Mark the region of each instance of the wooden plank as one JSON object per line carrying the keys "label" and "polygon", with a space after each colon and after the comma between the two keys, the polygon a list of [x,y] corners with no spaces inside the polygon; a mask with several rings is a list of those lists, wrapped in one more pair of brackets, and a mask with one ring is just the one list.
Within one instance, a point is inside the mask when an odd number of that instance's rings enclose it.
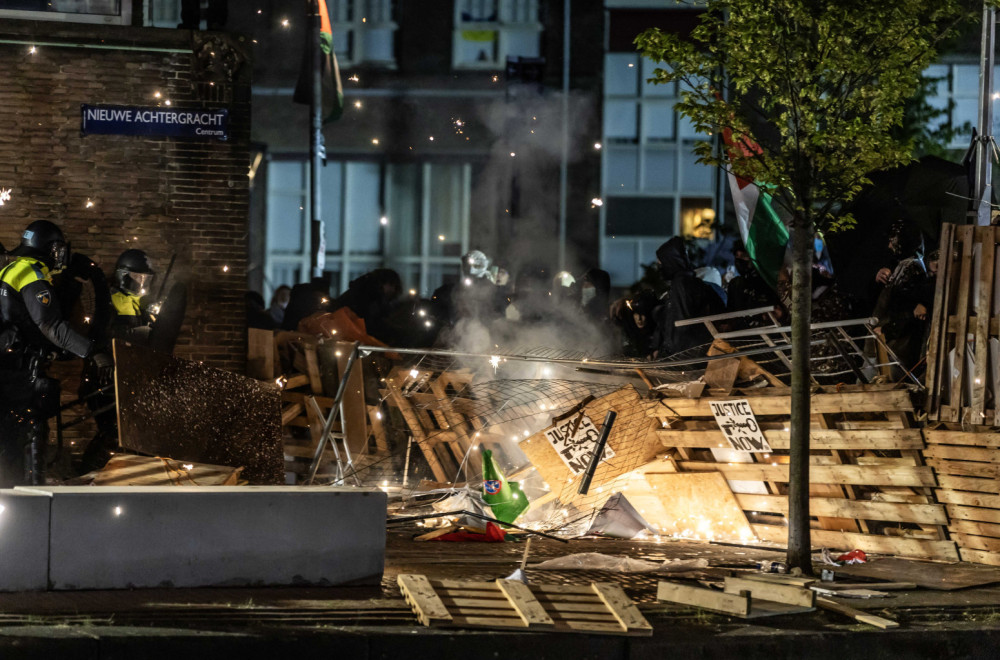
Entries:
{"label": "wooden plank", "polygon": [[[866,392],[823,393],[811,395],[811,412],[818,413],[912,411],[914,406],[908,389],[897,389]],[[681,417],[714,417],[710,405],[711,397],[702,397],[695,399],[672,398],[659,401],[660,407],[650,406],[647,410],[648,416],[659,417],[668,412]],[[748,400],[751,409],[755,415],[788,415],[790,403],[786,396],[755,396],[749,395],[744,397]]]}
{"label": "wooden plank", "polygon": [[437,455],[432,444],[428,442],[427,434],[419,416],[408,399],[400,390],[395,381],[401,372],[397,368],[392,370],[385,380],[389,395],[389,399],[399,410],[411,433],[414,443],[418,446],[428,463],[436,480],[440,482],[448,482],[453,481],[454,473],[448,474]]}
{"label": "wooden plank", "polygon": [[942,428],[935,429],[925,428],[923,433],[928,444],[963,445],[1000,448],[1000,434],[993,430],[984,428],[984,432],[950,430]]}
{"label": "wooden plank", "polygon": [[314,395],[321,395],[324,393],[322,380],[320,375],[319,364],[315,343],[309,342],[301,342],[301,348],[305,361],[306,372],[309,382],[310,389]]}
{"label": "wooden plank", "polygon": [[661,507],[643,514],[649,523],[658,529],[660,534],[669,535],[708,537],[718,540],[747,541],[753,539],[752,529],[724,477],[721,473],[713,471],[696,473],[645,473],[645,479]]}
{"label": "wooden plank", "polygon": [[918,588],[917,583],[913,582],[823,582],[823,588],[834,591],[858,589],[867,589],[879,591],[892,591],[913,590]]}
{"label": "wooden plank", "polygon": [[939,502],[946,504],[953,504],[1000,509],[1000,495],[957,491],[944,488],[937,491],[937,498]]}
{"label": "wooden plank", "polygon": [[889,619],[866,613],[857,609],[825,597],[821,597],[816,600],[817,606],[827,610],[839,613],[849,617],[859,622],[875,626],[882,629],[899,628],[898,622]]}
{"label": "wooden plank", "polygon": [[949,504],[945,506],[948,516],[953,520],[966,520],[986,522],[1000,524],[1000,510],[995,509],[965,506]]}
{"label": "wooden plank", "polygon": [[956,533],[969,534],[980,536],[985,536],[1000,539],[1000,524],[976,521],[960,520],[954,520],[949,526],[949,530]]}
{"label": "wooden plank", "polygon": [[1000,465],[988,463],[950,460],[942,460],[930,458],[927,461],[928,465],[934,468],[938,475],[949,475],[969,477],[976,477],[994,480],[1000,476]]}
{"label": "wooden plank", "polygon": [[[969,317],[969,298],[971,291],[971,270],[973,263],[973,237],[975,226],[968,225],[955,227],[956,236],[962,243],[962,252],[959,285],[955,313],[958,317],[958,326],[956,330],[955,351],[955,372],[948,373],[949,379],[948,388],[950,392],[949,405],[945,421],[957,422],[959,418],[959,412],[963,405],[964,384],[966,375],[965,362],[967,325]],[[981,420],[966,420],[973,424],[981,423]]]}
{"label": "wooden plank", "polygon": [[528,628],[551,628],[554,624],[553,620],[545,611],[542,606],[535,598],[527,585],[519,581],[498,579],[496,583],[501,592],[505,595],[511,605]]}
{"label": "wooden plank", "polygon": [[[993,292],[994,258],[995,253],[994,228],[990,226],[978,226],[974,229],[976,242],[980,245],[979,271],[977,275],[979,289],[974,308],[976,314],[973,329],[975,340],[974,346],[975,354],[973,379],[974,384],[970,396],[970,410],[972,419],[981,420],[984,416],[987,376],[989,372],[989,349],[988,344],[990,314]],[[958,334],[959,339],[964,335]]]}
{"label": "wooden plank", "polygon": [[1000,566],[1000,552],[991,552],[979,550],[963,548],[960,552],[962,561],[995,566]]}
{"label": "wooden plank", "polygon": [[785,574],[750,572],[746,572],[737,576],[743,579],[750,580],[796,586],[801,588],[809,586],[817,582],[817,578],[810,578]]}
{"label": "wooden plank", "polygon": [[291,421],[300,416],[305,410],[303,403],[293,403],[283,408],[281,412],[281,425],[285,426],[289,425]]}
{"label": "wooden plank", "polygon": [[[825,484],[846,484],[876,486],[903,486],[932,487],[937,485],[932,469],[928,467],[834,465],[815,465],[810,467],[810,483]],[[729,480],[763,481],[788,482],[788,464],[767,465],[761,464],[715,463],[683,461],[678,463],[680,469],[687,471],[720,471]]]}
{"label": "wooden plank", "polygon": [[726,577],[724,587],[725,593],[738,594],[749,592],[752,599],[759,599],[804,607],[814,607],[816,594],[810,589],[792,585],[748,579],[737,577]]}
{"label": "wooden plank", "polygon": [[435,623],[448,622],[452,621],[452,617],[449,613],[427,578],[423,575],[411,574],[400,574],[397,578],[397,583],[404,597],[413,607],[418,618],[424,625],[429,626]]}
{"label": "wooden plank", "polygon": [[706,609],[745,618],[750,612],[750,598],[747,593],[739,594],[729,594],[678,583],[659,581],[657,587],[657,600]]}
{"label": "wooden plank", "polygon": [[601,600],[607,607],[625,630],[630,632],[641,631],[647,631],[652,632],[652,627],[619,585],[612,583],[596,582],[591,585]]}
{"label": "wooden plank", "polygon": [[1000,493],[1000,483],[996,479],[959,476],[944,474],[937,474],[939,488],[937,492],[939,495],[938,499],[943,502],[940,497],[940,493],[947,491],[973,491],[996,494]]}
{"label": "wooden plank", "polygon": [[309,377],[303,374],[294,374],[286,377],[283,386],[284,389],[289,390],[298,388],[309,384]]}
{"label": "wooden plank", "polygon": [[[919,539],[873,535],[829,530],[813,529],[810,533],[812,545],[817,549],[824,547],[851,549],[857,548],[869,553],[887,554],[901,557],[922,558],[946,561],[958,561],[958,556],[955,544],[949,541]],[[754,524],[753,528],[757,536],[763,540],[781,544],[787,544],[788,528],[783,526]]]}
{"label": "wooden plank", "polygon": [[254,328],[248,328],[247,359],[247,375],[260,380],[273,381],[275,376],[274,333],[270,330]]}
{"label": "wooden plank", "polygon": [[[810,449],[815,450],[886,450],[923,449],[924,442],[919,429],[885,429],[865,430],[811,429],[810,434]],[[716,429],[700,431],[659,428],[655,431],[662,444],[666,447],[711,448],[728,447],[721,430]],[[784,430],[765,430],[763,432],[771,447],[776,450],[788,450],[790,445],[789,432]]]}
{"label": "wooden plank", "polygon": [[956,532],[951,532],[951,537],[958,545],[960,549],[960,555],[962,550],[979,550],[991,552],[1000,552],[1000,539],[967,534]]}
{"label": "wooden plank", "polygon": [[947,334],[942,329],[948,317],[949,300],[947,300],[948,288],[944,285],[949,279],[953,270],[952,243],[954,224],[944,222],[941,227],[939,268],[935,283],[934,303],[932,308],[927,355],[927,371],[925,380],[928,390],[928,414],[931,419],[938,419],[940,400],[940,382],[943,371],[942,357],[945,352],[943,348]]}
{"label": "wooden plank", "polygon": [[[355,359],[351,372],[347,378],[347,382],[342,401],[342,409],[343,415],[342,424],[346,438],[345,442],[353,456],[364,452],[367,448],[369,436],[366,420],[367,416],[364,388],[363,359]],[[338,377],[342,378],[354,344],[348,342],[337,342],[335,354],[337,361],[337,369]]]}
{"label": "wooden plank", "polygon": [[[809,506],[811,515],[831,517],[854,518],[876,521],[907,522],[922,524],[947,525],[948,518],[942,505],[928,504],[912,504],[863,500],[844,500],[833,498],[810,497]],[[736,494],[736,499],[744,511],[760,511],[788,515],[787,496],[774,495]]]}
{"label": "wooden plank", "polygon": [[953,446],[936,444],[927,446],[923,453],[925,457],[948,459],[967,461],[976,461],[1000,464],[1000,450],[982,447],[962,446]]}
{"label": "wooden plank", "polygon": [[562,594],[585,595],[599,601],[599,598],[594,591],[589,585],[567,585],[545,584],[532,585],[532,590],[537,594],[545,594],[549,595],[556,594]]}

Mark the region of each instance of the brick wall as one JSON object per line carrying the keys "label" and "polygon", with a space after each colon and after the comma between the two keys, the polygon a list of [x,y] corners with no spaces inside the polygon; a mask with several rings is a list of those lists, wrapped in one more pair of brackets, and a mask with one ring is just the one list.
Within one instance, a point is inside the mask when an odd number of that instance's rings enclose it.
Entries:
{"label": "brick wall", "polygon": [[[171,281],[188,281],[188,307],[175,355],[242,373],[245,359],[244,293],[246,289],[251,66],[247,41],[237,36],[186,31],[5,21],[0,26],[0,39],[22,43],[0,43],[0,67],[5,81],[0,86],[0,187],[11,190],[11,199],[0,208],[0,240],[9,250],[17,245],[21,229],[35,219],[49,219],[62,227],[74,250],[95,259],[109,276],[119,253],[134,246],[150,254],[161,279],[173,254],[177,255]],[[111,135],[81,135],[81,103],[165,107],[168,98],[172,108],[228,107],[230,124],[228,141],[202,141]],[[56,45],[40,45],[30,52],[33,39]]]}

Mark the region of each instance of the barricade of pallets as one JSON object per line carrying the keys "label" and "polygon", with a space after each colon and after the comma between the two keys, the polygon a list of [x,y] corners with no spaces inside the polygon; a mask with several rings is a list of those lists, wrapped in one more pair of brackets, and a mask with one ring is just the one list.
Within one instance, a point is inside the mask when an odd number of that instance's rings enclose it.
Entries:
{"label": "barricade of pallets", "polygon": [[940,255],[928,345],[926,383],[928,391],[927,411],[929,420],[977,425],[1000,426],[1000,411],[995,393],[1000,379],[1000,289],[996,285],[1000,272],[1000,259],[997,255],[1000,227],[988,226],[956,225],[945,223],[941,229]]}
{"label": "barricade of pallets", "polygon": [[936,472],[939,486],[936,491],[937,500],[943,504],[950,520],[948,528],[952,539],[957,543],[962,560],[1000,566],[1000,429],[941,424],[924,430],[927,446],[924,452],[927,462]]}
{"label": "barricade of pallets", "polygon": [[[815,388],[811,398],[810,511],[815,518],[811,532],[812,546],[848,549],[859,548],[867,552],[952,561],[959,559],[955,543],[946,539],[948,521],[944,506],[933,502],[933,487],[937,485],[932,468],[923,464],[923,438],[911,415],[914,408],[909,388],[882,384]],[[690,399],[667,398],[649,403],[647,413],[662,422],[657,432],[679,472],[720,472],[730,484],[756,538],[783,544],[787,539],[787,501],[790,393],[787,388],[774,387],[730,393],[717,399],[746,399],[773,452],[767,453],[733,452],[716,422],[709,404],[713,396]]]}

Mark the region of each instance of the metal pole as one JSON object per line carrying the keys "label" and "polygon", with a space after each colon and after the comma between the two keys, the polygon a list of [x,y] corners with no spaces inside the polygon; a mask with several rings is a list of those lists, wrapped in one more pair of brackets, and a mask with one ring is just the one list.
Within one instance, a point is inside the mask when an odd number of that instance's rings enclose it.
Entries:
{"label": "metal pole", "polygon": [[976,225],[987,226],[991,224],[992,152],[993,136],[992,132],[993,114],[993,78],[995,35],[995,9],[984,2],[982,25],[980,75],[980,100],[978,116],[978,141],[976,145],[975,199],[977,220]]}
{"label": "metal pole", "polygon": [[325,268],[325,246],[321,207],[320,172],[324,155],[322,144],[322,51],[320,47],[321,23],[318,0],[307,0],[309,16],[308,28],[310,53],[312,68],[312,90],[310,108],[310,184],[309,188],[310,262],[313,278],[321,277]]}
{"label": "metal pole", "polygon": [[558,258],[559,269],[564,270],[566,266],[566,243],[569,145],[569,111],[570,69],[570,0],[564,0],[562,95],[562,138],[561,147],[560,180],[559,231]]}
{"label": "metal pole", "polygon": [[588,493],[592,480],[604,454],[607,441],[616,418],[617,412],[609,410],[606,415],[601,432],[589,464],[578,488],[578,494],[585,495]]}

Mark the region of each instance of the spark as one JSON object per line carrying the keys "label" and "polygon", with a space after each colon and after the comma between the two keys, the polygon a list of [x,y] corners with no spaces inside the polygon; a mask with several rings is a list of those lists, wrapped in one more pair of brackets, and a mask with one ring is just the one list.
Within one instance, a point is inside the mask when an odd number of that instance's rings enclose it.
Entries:
{"label": "spark", "polygon": [[342,352],[340,351],[335,351],[335,357],[340,357],[342,356]]}
{"label": "spark", "polygon": [[429,139],[430,141],[434,141],[434,136],[429,136]]}
{"label": "spark", "polygon": [[425,317],[426,315],[426,311],[422,309],[420,310],[418,310],[418,315],[422,317]]}
{"label": "spark", "polygon": [[164,101],[165,105],[169,106],[171,105],[171,101],[168,99],[167,99]]}
{"label": "spark", "polygon": [[12,189],[0,188],[0,206],[3,206],[6,202],[10,200],[11,196]]}
{"label": "spark", "polygon": [[281,21],[282,28],[283,27],[288,28],[290,25],[290,21],[286,18]]}
{"label": "spark", "polygon": [[489,364],[493,367],[495,374],[497,370],[500,362],[500,356],[491,356],[489,359]]}
{"label": "spark", "polygon": [[465,286],[471,286],[472,282],[471,278],[464,278],[463,282]]}
{"label": "spark", "polygon": [[183,464],[182,467],[186,470],[192,470],[194,467],[194,465],[189,463],[185,464]]}
{"label": "spark", "polygon": [[493,75],[492,78],[492,82],[496,83],[497,82],[499,81],[499,76],[497,75]]}
{"label": "spark", "polygon": [[37,51],[36,47],[33,44],[29,49],[29,54],[35,54]]}
{"label": "spark", "polygon": [[426,320],[428,321],[425,321],[425,326],[429,328],[432,327],[432,323],[430,320]]}
{"label": "spark", "polygon": [[628,63],[628,68],[634,68],[634,63]]}
{"label": "spark", "polygon": [[445,235],[441,234],[439,235],[438,236],[438,240],[444,242],[446,239]]}
{"label": "spark", "polygon": [[325,297],[322,297],[321,299],[321,303],[323,304],[327,304],[329,302],[329,298]]}
{"label": "spark", "polygon": [[357,74],[354,74],[348,78],[348,80],[355,83],[359,82],[359,78]]}
{"label": "spark", "polygon": [[996,100],[1000,99],[1000,92],[994,92],[992,95],[992,99],[995,100]]}
{"label": "spark", "polygon": [[600,198],[596,197],[591,200],[592,207],[598,207],[603,206],[603,200]]}
{"label": "spark", "polygon": [[373,145],[378,145],[379,143],[379,139],[377,138],[372,138],[371,142],[372,142]]}
{"label": "spark", "polygon": [[602,144],[599,142],[595,142],[594,144],[594,148],[595,150],[599,150],[602,148]]}
{"label": "spark", "polygon": [[121,506],[116,506],[113,511],[115,516],[119,516],[123,514],[123,510]]}
{"label": "spark", "polygon": [[222,269],[224,273],[229,271],[229,267],[228,265],[224,265],[222,268]]}
{"label": "spark", "polygon": [[375,414],[376,419],[381,420],[382,418],[382,413],[377,411]]}
{"label": "spark", "polygon": [[362,108],[362,101],[358,100],[354,102],[354,104],[355,108],[360,109]]}
{"label": "spark", "polygon": [[414,296],[416,296],[417,292],[415,289],[410,289],[409,291],[409,295]]}
{"label": "spark", "polygon": [[85,205],[86,208],[91,208],[94,206],[94,202],[92,200],[88,199]]}
{"label": "spark", "polygon": [[380,225],[384,226],[388,225],[388,218],[385,216],[381,216],[380,221]]}
{"label": "spark", "polygon": [[419,377],[420,373],[417,369],[411,369],[409,373],[410,377],[414,378],[415,379]]}
{"label": "spark", "polygon": [[512,158],[516,156],[516,153],[514,152],[510,152],[510,157],[512,157]]}
{"label": "spark", "polygon": [[86,323],[90,323],[91,319],[91,317],[87,316],[84,317],[84,322]]}
{"label": "spark", "polygon": [[5,507],[4,505],[0,505],[0,513],[3,513],[5,511]]}

